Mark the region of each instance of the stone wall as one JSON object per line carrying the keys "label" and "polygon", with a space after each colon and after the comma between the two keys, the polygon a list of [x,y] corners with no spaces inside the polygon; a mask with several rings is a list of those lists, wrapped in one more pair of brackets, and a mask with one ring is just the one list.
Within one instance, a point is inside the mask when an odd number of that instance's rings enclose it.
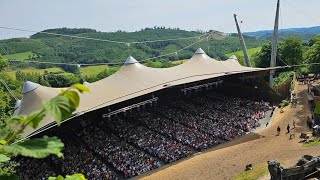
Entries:
{"label": "stone wall", "polygon": [[298,180],[305,179],[313,177],[318,177],[320,176],[320,172],[318,171],[320,168],[320,156],[318,157],[313,157],[308,155],[304,155],[302,159],[300,159],[296,165],[292,167],[288,168],[283,168],[278,161],[274,160],[270,161],[268,161],[268,168],[270,173],[271,179],[272,180]]}

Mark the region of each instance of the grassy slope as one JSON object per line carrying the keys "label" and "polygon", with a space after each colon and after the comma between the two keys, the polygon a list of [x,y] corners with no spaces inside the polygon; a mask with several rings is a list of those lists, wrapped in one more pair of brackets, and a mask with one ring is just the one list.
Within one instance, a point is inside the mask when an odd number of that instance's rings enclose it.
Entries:
{"label": "grassy slope", "polygon": [[240,174],[232,179],[235,180],[255,180],[269,173],[268,172],[267,166],[261,166],[259,167],[253,167],[253,170],[248,171],[244,171]]}
{"label": "grassy slope", "polygon": [[89,66],[81,68],[81,71],[83,75],[91,76],[89,75],[95,75],[103,71],[109,67],[105,65],[101,65],[99,66]]}
{"label": "grassy slope", "polygon": [[[25,52],[33,52],[41,56],[41,57],[35,59],[39,61],[62,62],[85,63],[118,62],[123,62],[127,57],[129,53],[138,60],[143,60],[152,57],[168,53],[172,53],[197,41],[199,39],[187,39],[175,41],[142,44],[131,46],[128,54],[128,47],[122,44],[106,43],[73,38],[68,38],[56,36],[40,34],[36,34],[30,38],[18,38],[6,40],[0,40],[0,45],[7,49],[11,49],[12,52],[22,53]],[[150,29],[134,32],[92,32],[75,34],[79,36],[128,42],[164,39],[172,39],[186,37],[191,37],[200,35],[203,33],[190,31],[167,29]],[[240,45],[238,38],[231,36],[225,36],[214,34],[212,37],[196,44],[179,52],[178,54],[179,59],[186,59],[191,58],[196,49],[200,47],[206,51],[209,56],[216,58],[225,59],[225,54],[239,49]],[[261,46],[266,42],[250,38],[246,39],[247,47],[250,48]],[[177,55],[172,54],[160,59],[173,60],[177,60]],[[74,33],[72,29],[67,30],[71,32],[62,31],[58,29],[54,30],[59,33],[72,34]],[[0,54],[4,53],[0,48]]]}
{"label": "grassy slope", "polygon": [[[258,47],[254,48],[248,49],[248,55],[251,56],[255,53],[260,51],[261,49],[261,47]],[[241,51],[234,52],[226,54],[227,57],[231,57],[232,55],[236,55],[237,57],[244,56],[243,53],[242,49]]]}
{"label": "grassy slope", "polygon": [[316,138],[314,142],[307,143],[303,143],[303,146],[306,147],[319,146],[320,146],[320,138]]}
{"label": "grassy slope", "polygon": [[[48,71],[48,73],[52,73],[62,75],[69,75],[73,73],[68,73],[63,70],[60,68],[54,68],[42,69],[29,68],[20,70],[18,71],[21,71],[26,73],[37,72],[41,74],[44,74],[45,71]],[[84,76],[96,75],[104,70],[109,68],[108,66],[102,65],[100,66],[90,66],[81,68],[81,71]],[[9,70],[4,72],[10,76],[10,77],[15,78],[15,74],[18,70],[17,70]]]}
{"label": "grassy slope", "polygon": [[33,55],[37,55],[33,53],[29,51],[29,52],[18,53],[14,54],[4,55],[4,58],[8,59],[21,60],[25,60],[29,59],[29,54],[32,58]]}
{"label": "grassy slope", "polygon": [[[114,66],[110,67],[105,65],[101,65],[97,66],[93,66],[81,67],[81,71],[83,76],[89,76],[96,75],[105,70],[106,69],[113,69],[117,70],[121,67],[119,66]],[[29,68],[20,70],[21,71],[26,73],[37,72],[41,74],[44,74],[45,71],[48,71],[48,73],[52,73],[62,75],[67,75],[72,74],[66,72],[60,68],[54,68],[42,69]],[[8,70],[4,72],[10,76],[10,77],[15,78],[15,74],[18,70]],[[185,62],[188,60],[179,60],[177,61],[173,61],[170,63],[176,64],[180,64]],[[154,63],[159,63],[157,62],[156,62]]]}
{"label": "grassy slope", "polygon": [[[101,65],[97,66],[93,66],[81,67],[81,71],[83,76],[89,76],[96,75],[108,68],[114,68],[104,65]],[[46,70],[47,72],[62,75],[70,75],[71,73],[66,72],[60,68],[37,69],[34,68],[26,68],[19,71],[21,71],[26,73],[37,72],[43,75]],[[19,59],[23,60],[23,58],[27,58],[30,53],[32,56],[32,52],[27,52],[25,53],[19,53],[6,56],[6,58]],[[4,72],[10,76],[10,77],[15,78],[15,73],[19,70],[8,70]],[[261,50],[261,47],[257,47],[259,48],[254,48],[248,49],[248,52],[250,56],[254,53]],[[242,51],[237,51],[237,52],[226,54],[228,58],[229,57],[234,54],[238,57],[243,56],[243,55]],[[171,61],[171,63],[177,65],[185,62],[188,60],[179,60],[175,61]],[[159,62],[153,62],[156,64]]]}
{"label": "grassy slope", "polygon": [[[20,71],[27,73],[37,72],[41,74],[44,74],[45,71],[48,71],[48,73],[63,74],[71,74],[69,73],[64,72],[61,68],[54,68],[42,69],[28,68],[26,69],[19,70]],[[15,79],[15,74],[18,70],[8,70],[9,71],[5,71],[6,74]]]}

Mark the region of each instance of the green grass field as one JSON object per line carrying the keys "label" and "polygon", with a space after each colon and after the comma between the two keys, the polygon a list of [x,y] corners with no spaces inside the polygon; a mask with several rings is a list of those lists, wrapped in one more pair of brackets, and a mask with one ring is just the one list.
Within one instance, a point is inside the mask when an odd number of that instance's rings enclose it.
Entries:
{"label": "green grass field", "polygon": [[[257,52],[261,51],[261,47],[256,47],[258,48],[254,48],[248,49],[248,54],[250,57]],[[241,50],[242,51],[238,51],[226,54],[227,57],[231,57],[232,55],[236,55],[238,57],[242,56],[243,58],[244,54],[243,56],[243,51]]]}
{"label": "green grass field", "polygon": [[[29,68],[25,68],[27,69],[15,70],[8,70],[4,72],[10,76],[10,77],[15,78],[15,74],[17,71],[21,71],[27,73],[36,72],[42,74],[46,71],[49,73],[52,73],[62,75],[71,75],[72,73],[65,72],[65,71],[60,68],[55,68],[41,69]],[[118,70],[120,68],[118,67],[109,67],[105,65],[100,65],[102,66],[89,66],[81,68],[82,75],[86,76],[95,75],[105,70],[106,69],[110,68]]]}
{"label": "green grass field", "polygon": [[109,66],[105,65],[101,65],[99,66],[89,66],[81,68],[80,68],[83,75],[85,76],[96,75],[101,72],[104,71],[104,70],[109,68]]}
{"label": "green grass field", "polygon": [[320,146],[320,138],[316,138],[314,142],[307,143],[303,143],[303,146],[306,147],[319,146]]}
{"label": "green grass field", "polygon": [[254,170],[244,171],[237,176],[231,179],[236,180],[256,180],[265,175],[269,173],[268,172],[267,165],[263,166],[255,167],[252,169]]}
{"label": "green grass field", "polygon": [[[17,71],[21,71],[27,73],[36,72],[42,74],[46,71],[49,73],[52,73],[62,75],[69,75],[73,73],[68,73],[63,70],[60,68],[55,68],[41,69],[29,68],[25,68],[27,69],[13,70],[8,70],[4,72],[10,76],[10,77],[15,78],[15,74]],[[80,69],[82,73],[83,76],[93,76],[98,74],[103,71],[107,69],[118,71],[121,67],[122,66],[114,66],[101,65],[97,66],[93,66],[81,67]],[[173,61],[170,63],[175,64],[180,64],[187,61],[188,60],[180,60],[178,61]],[[156,64],[161,63],[159,62],[153,62]]]}
{"label": "green grass field", "polygon": [[4,58],[7,59],[21,60],[25,60],[30,59],[28,58],[33,56],[33,55],[37,57],[37,55],[31,52],[24,52],[22,53],[18,53],[14,54],[4,55]]}
{"label": "green grass field", "polygon": [[44,74],[45,71],[49,72],[47,73],[63,74],[70,74],[72,73],[67,73],[60,68],[53,68],[43,69],[27,68],[28,69],[14,70],[5,71],[6,74],[15,79],[16,78],[15,75],[17,71],[21,71],[27,73],[37,72],[41,74]]}

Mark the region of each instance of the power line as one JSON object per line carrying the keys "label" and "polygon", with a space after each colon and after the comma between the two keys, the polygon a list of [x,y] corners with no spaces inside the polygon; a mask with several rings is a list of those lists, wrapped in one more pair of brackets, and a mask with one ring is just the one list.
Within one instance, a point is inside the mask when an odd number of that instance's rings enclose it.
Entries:
{"label": "power line", "polygon": [[[77,65],[84,66],[89,66],[106,65],[119,65],[123,64],[123,62],[119,63],[83,63],[70,63],[52,62],[43,61],[25,60],[9,60],[9,62],[16,62],[33,63],[45,64],[60,65],[70,65],[79,66]],[[206,39],[206,38],[211,36],[214,33],[211,33],[206,36],[201,38],[197,41],[176,51],[169,53],[161,55],[155,57],[149,58],[139,61],[140,62],[144,62],[166,56],[173,55],[190,47],[196,44],[201,42]]]}
{"label": "power line", "polygon": [[11,90],[4,80],[0,77],[0,81],[5,87],[12,97],[17,101],[18,99]]}
{"label": "power line", "polygon": [[[194,75],[186,77],[173,80],[163,83],[157,85],[141,90],[125,95],[108,101],[78,113],[74,116],[62,121],[61,124],[69,120],[82,115],[85,113],[89,112],[94,109],[104,105],[105,104],[116,100],[122,98],[150,89],[154,88],[158,86],[164,85],[172,82],[181,80],[193,77],[205,76],[210,75],[218,74],[233,75],[233,73],[238,73],[253,72],[251,71],[246,70],[243,70],[239,71],[227,71],[212,73],[207,73],[196,75]],[[14,144],[18,143],[29,138],[47,130],[56,126],[58,124],[53,122],[54,124],[38,131],[34,133],[30,136],[28,136],[25,138],[23,138],[13,143]],[[275,69],[282,69],[296,67],[314,65],[320,65],[320,63],[311,63],[309,64],[305,64],[286,66],[279,66],[272,68]]]}
{"label": "power line", "polygon": [[1,43],[0,42],[0,47],[2,51],[3,51],[5,55],[8,55],[9,54],[7,50],[3,47]]}
{"label": "power line", "polygon": [[283,1],[292,8],[293,8],[299,13],[312,20],[317,24],[320,24],[320,20],[319,22],[318,18],[316,18],[312,16],[311,15],[306,13],[300,9],[296,7],[297,6],[293,4],[293,3],[286,0]]}
{"label": "power line", "polygon": [[[103,105],[116,100],[119,99],[135,94],[146,90],[154,88],[158,86],[161,86],[169,84],[173,82],[182,80],[194,77],[198,77],[211,75],[220,74],[228,75],[232,75],[235,73],[240,73],[253,72],[249,70],[239,70],[237,71],[224,71],[212,73],[206,73],[195,75],[185,77],[176,79],[166,82],[158,84],[148,88],[131,93],[128,94],[108,101],[95,106],[84,111],[81,112],[85,113],[91,111],[91,110],[99,107]],[[278,66],[271,69],[281,69],[290,68],[294,66]],[[298,66],[303,66],[301,65],[297,65],[294,67]],[[320,63],[313,63],[316,64],[320,64]],[[267,68],[266,70],[268,70]]]}
{"label": "power line", "polygon": [[53,62],[43,61],[27,60],[13,60],[11,59],[7,61],[11,62],[15,62],[32,63],[44,64],[61,65],[67,65],[76,66],[78,65],[89,66],[106,65],[115,65],[124,64],[122,63],[92,63],[88,64],[84,63],[77,64],[79,63],[67,63]]}
{"label": "power line", "polygon": [[[281,30],[282,24],[283,20],[282,22],[282,18],[281,7],[280,10],[280,29],[281,33],[283,34],[281,35],[284,35],[284,31],[282,29],[282,32]],[[287,67],[288,65],[288,63],[283,60],[278,54],[277,52],[277,57],[276,58],[283,62]],[[269,43],[273,42],[267,39],[265,41],[269,42]],[[245,23],[243,24],[247,27],[250,27]]]}
{"label": "power line", "polygon": [[[74,116],[62,121],[60,124],[61,124],[69,120],[79,116],[92,110],[98,107],[102,106],[107,103],[129,96],[140,92],[160,86],[173,82],[181,80],[186,79],[193,77],[205,76],[209,75],[220,74],[224,73],[226,75],[231,75],[232,73],[233,72],[252,72],[247,70],[241,70],[243,71],[231,71],[225,72],[209,73],[189,76],[182,78],[177,79],[166,82],[141,90],[116,98],[105,102],[93,107],[86,110],[82,111]],[[13,143],[14,144],[22,141],[38,134],[56,126],[57,126],[57,123],[53,122],[54,124],[51,125],[32,134]]]}
{"label": "power line", "polygon": [[9,54],[7,50],[0,44],[0,47],[5,54],[6,55],[8,55]]}
{"label": "power line", "polygon": [[291,67],[295,67],[308,66],[316,65],[320,65],[320,63],[307,63],[309,64],[304,64],[294,65],[288,66]]}
{"label": "power line", "polygon": [[189,45],[174,52],[173,52],[166,54],[161,55],[151,58],[146,59],[142,61],[138,61],[140,62],[143,62],[151,60],[162,57],[170,55],[175,55],[175,54],[184,50],[196,44],[201,42],[211,35],[213,33],[211,33],[206,37],[202,38],[199,40]]}
{"label": "power line", "polygon": [[263,29],[267,29],[265,28],[270,26],[270,24],[262,23],[261,24],[261,20],[258,20],[246,17],[241,15],[236,15],[239,17],[241,18],[239,19],[243,19],[242,22],[245,26],[246,25],[248,21],[250,25],[251,24],[254,24],[255,26],[260,25],[261,25],[261,29],[263,26]]}
{"label": "power line", "polygon": [[[6,55],[12,54],[16,54],[16,53],[13,49],[8,46],[6,46],[6,50],[1,44],[0,42],[0,47]],[[11,50],[12,53],[10,53]]]}
{"label": "power line", "polygon": [[168,39],[151,40],[141,41],[134,41],[130,42],[120,41],[105,39],[93,38],[80,36],[63,34],[47,32],[38,32],[38,31],[22,29],[18,28],[6,27],[0,26],[0,29],[13,30],[17,31],[21,31],[28,32],[45,34],[59,36],[74,38],[89,40],[99,41],[104,42],[114,43],[121,44],[126,44],[124,45],[131,44],[135,44],[152,43],[170,41],[185,40],[190,39],[194,39],[202,37],[206,35],[207,33],[202,34],[204,35],[199,35],[191,37],[172,38]]}
{"label": "power line", "polygon": [[[130,48],[130,44],[153,43],[152,42],[172,41],[186,39],[191,39],[196,38],[200,39],[200,40],[185,47],[176,51],[169,53],[150,58],[141,61],[139,62],[144,62],[150,60],[175,54],[188,48],[204,40],[204,37],[209,38],[212,34],[216,33],[220,34],[219,33],[214,31],[209,33],[204,33],[203,35],[191,37],[182,38],[170,39],[161,40],[145,41],[137,42],[139,41],[133,42],[128,42],[118,41],[108,40],[93,38],[79,36],[71,35],[67,35],[55,33],[45,32],[40,32],[29,30],[16,28],[6,27],[1,27],[0,25],[0,29],[7,29],[11,30],[24,31],[38,33],[39,33],[62,36],[67,37],[78,38],[83,39],[100,41],[117,43],[122,44],[126,44],[128,47],[128,52]],[[33,63],[46,64],[67,65],[79,65],[87,66],[108,65],[119,65],[124,63],[91,63],[93,64],[82,63],[78,64],[74,63],[58,63],[60,62],[55,63],[42,61],[37,61],[23,60],[25,61],[17,60],[9,60],[9,62],[18,62]]]}

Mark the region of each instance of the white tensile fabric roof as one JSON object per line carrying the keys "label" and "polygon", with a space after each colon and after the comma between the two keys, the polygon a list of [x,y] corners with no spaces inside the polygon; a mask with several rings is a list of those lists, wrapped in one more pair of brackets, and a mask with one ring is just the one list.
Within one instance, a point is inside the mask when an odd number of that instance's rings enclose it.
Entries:
{"label": "white tensile fabric roof", "polygon": [[[169,68],[151,68],[143,65],[130,56],[126,61],[121,69],[114,74],[106,78],[93,83],[86,83],[86,86],[90,89],[90,93],[80,94],[80,104],[76,112],[84,113],[99,109],[108,106],[165,88],[169,86],[174,86],[202,80],[234,74],[249,72],[264,71],[270,70],[270,68],[256,68],[244,67],[240,65],[235,56],[225,61],[218,61],[207,56],[203,50],[199,48],[191,59],[180,65]],[[43,103],[58,95],[62,88],[57,88],[45,87],[38,84],[27,81],[24,88],[22,102],[14,114],[28,114],[42,108]],[[37,128],[39,129],[53,122],[54,122],[53,118],[47,115]],[[23,135],[26,137],[38,129],[27,128]]]}

